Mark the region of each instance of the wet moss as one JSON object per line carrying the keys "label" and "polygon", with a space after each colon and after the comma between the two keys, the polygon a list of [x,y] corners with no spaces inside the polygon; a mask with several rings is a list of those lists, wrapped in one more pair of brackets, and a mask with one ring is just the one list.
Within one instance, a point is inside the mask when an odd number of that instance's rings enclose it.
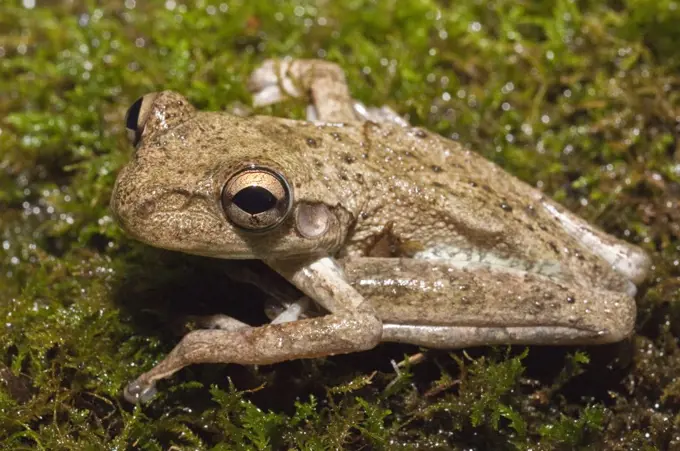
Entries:
{"label": "wet moss", "polygon": [[[677,136],[680,106],[679,4],[669,0],[513,2],[390,2],[356,0],[348,2],[108,2],[102,7],[83,0],[38,6],[13,0],[0,3],[0,317],[5,319],[0,341],[0,449],[194,448],[199,449],[323,449],[670,449],[680,446],[680,385],[679,207],[680,156]],[[345,67],[353,94],[367,104],[388,104],[418,125],[463,142],[609,232],[643,246],[654,257],[654,272],[638,296],[639,314],[635,337],[627,343],[597,348],[476,349],[451,353],[427,351],[422,362],[405,367],[397,377],[389,362],[420,351],[413,347],[386,345],[368,353],[256,368],[227,365],[190,366],[161,386],[161,394],[150,405],[133,408],[119,397],[122,386],[167,353],[178,340],[178,315],[216,312],[226,309],[261,322],[260,294],[225,278],[227,263],[151,250],[123,235],[112,219],[107,203],[117,171],[132,154],[123,130],[124,111],[140,94],[174,88],[202,109],[228,109],[250,103],[244,80],[261,59],[281,55],[329,58]],[[287,104],[261,110],[265,114],[303,116],[303,104]]]}

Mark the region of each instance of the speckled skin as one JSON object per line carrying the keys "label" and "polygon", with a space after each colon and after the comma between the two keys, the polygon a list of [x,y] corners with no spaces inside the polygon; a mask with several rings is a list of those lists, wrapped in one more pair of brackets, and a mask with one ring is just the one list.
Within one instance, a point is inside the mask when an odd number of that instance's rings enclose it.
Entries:
{"label": "speckled skin", "polygon": [[[156,100],[157,109],[163,111],[169,131],[148,123],[141,145],[119,176],[111,206],[126,231],[138,239],[162,248],[225,258],[277,258],[312,253],[360,256],[369,254],[389,224],[392,236],[403,245],[396,253],[406,254],[435,245],[454,245],[461,248],[473,248],[527,261],[558,261],[573,278],[587,286],[622,287],[622,277],[563,230],[559,223],[538,205],[546,196],[459,144],[424,130],[369,122],[350,124],[321,124],[262,116],[242,118],[220,113],[195,111],[181,95],[165,91]],[[295,202],[326,203],[338,219],[330,232],[315,240],[304,239],[293,232],[294,214],[282,226],[265,235],[243,233],[229,224],[220,204],[220,192],[229,175],[253,163],[278,169],[293,186]]]}
{"label": "speckled skin", "polygon": [[[262,116],[243,118],[217,112],[199,112],[180,94],[165,91],[156,96],[131,162],[119,174],[110,205],[126,232],[150,245],[195,254],[230,259],[257,258],[265,261],[333,315],[239,331],[195,331],[182,342],[167,359],[128,388],[136,400],[159,379],[192,362],[270,363],[289,359],[369,349],[382,340],[411,342],[440,348],[489,343],[595,343],[619,340],[631,333],[635,316],[634,287],[646,274],[650,261],[641,250],[594,228],[532,188],[460,144],[419,128],[356,119],[341,70],[330,63],[300,60],[279,74],[271,61],[261,74],[293,77],[298,89],[284,90],[287,95],[311,94],[321,123]],[[221,190],[232,173],[250,165],[266,166],[281,173],[292,187],[295,209],[304,204],[328,206],[330,225],[326,233],[312,239],[300,234],[294,210],[281,225],[266,233],[245,232],[230,223],[220,203]],[[593,238],[586,243],[575,228]],[[616,258],[602,258],[611,250]],[[633,269],[619,272],[617,265]]]}

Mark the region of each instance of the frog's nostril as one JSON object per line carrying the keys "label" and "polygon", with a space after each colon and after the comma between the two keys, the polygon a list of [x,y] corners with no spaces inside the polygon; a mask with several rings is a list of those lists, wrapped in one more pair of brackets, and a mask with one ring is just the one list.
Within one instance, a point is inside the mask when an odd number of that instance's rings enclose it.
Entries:
{"label": "frog's nostril", "polygon": [[141,203],[138,208],[137,211],[138,216],[143,218],[147,218],[153,214],[156,209],[156,201],[153,199],[148,199]]}

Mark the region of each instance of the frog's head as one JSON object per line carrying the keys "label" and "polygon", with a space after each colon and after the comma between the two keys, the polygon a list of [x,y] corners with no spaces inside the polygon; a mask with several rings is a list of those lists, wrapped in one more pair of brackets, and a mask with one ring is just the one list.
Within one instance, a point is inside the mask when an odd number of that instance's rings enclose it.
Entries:
{"label": "frog's head", "polygon": [[167,91],[147,95],[136,101],[128,111],[126,120],[129,136],[136,149],[132,160],[119,174],[112,194],[111,207],[123,229],[137,239],[153,246],[194,254],[225,258],[247,258],[274,259],[331,253],[340,246],[352,219],[351,214],[334,201],[336,196],[313,178],[303,155],[289,149],[286,141],[277,138],[276,127],[288,127],[272,118],[242,118],[223,113],[197,111],[182,95]]}

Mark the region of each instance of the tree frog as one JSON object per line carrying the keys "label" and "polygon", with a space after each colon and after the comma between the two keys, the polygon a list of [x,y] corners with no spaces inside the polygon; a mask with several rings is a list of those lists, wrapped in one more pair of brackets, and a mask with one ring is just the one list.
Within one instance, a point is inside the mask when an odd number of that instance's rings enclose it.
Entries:
{"label": "tree frog", "polygon": [[[169,91],[147,94],[131,106],[125,119],[135,153],[118,175],[110,206],[121,227],[132,237],[156,247],[215,258],[262,260],[307,296],[289,304],[268,324],[255,328],[226,316],[213,328],[189,332],[163,361],[128,385],[124,396],[131,401],[145,401],[154,395],[156,382],[193,363],[273,364],[281,361],[371,350],[381,342],[409,343],[431,348],[449,348],[501,344],[558,345],[613,343],[630,335],[634,327],[636,287],[647,275],[651,261],[642,249],[608,235],[461,144],[409,124],[388,108],[369,108],[351,98],[342,68],[325,60],[266,60],[248,80],[256,107],[302,96],[310,100],[306,121],[266,116],[241,117],[221,112],[200,112],[178,93]],[[308,316],[310,302],[319,306],[324,314]]]}

